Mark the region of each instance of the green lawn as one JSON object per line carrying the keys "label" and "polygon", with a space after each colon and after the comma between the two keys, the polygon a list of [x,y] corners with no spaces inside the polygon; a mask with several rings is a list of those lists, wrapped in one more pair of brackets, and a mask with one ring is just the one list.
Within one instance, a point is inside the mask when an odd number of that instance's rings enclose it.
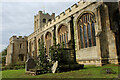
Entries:
{"label": "green lawn", "polygon": [[[18,70],[8,70],[2,71],[2,78],[117,78],[118,74],[118,66],[116,65],[106,65],[101,67],[91,66],[85,66],[84,69],[77,70],[73,71],[64,72],[60,73],[54,73],[56,74],[51,73],[43,74],[35,76],[33,76],[25,74],[25,70],[24,69]],[[101,69],[103,69],[104,68],[112,68],[112,71],[113,69],[116,73],[117,71],[117,74],[102,74],[100,73]]]}

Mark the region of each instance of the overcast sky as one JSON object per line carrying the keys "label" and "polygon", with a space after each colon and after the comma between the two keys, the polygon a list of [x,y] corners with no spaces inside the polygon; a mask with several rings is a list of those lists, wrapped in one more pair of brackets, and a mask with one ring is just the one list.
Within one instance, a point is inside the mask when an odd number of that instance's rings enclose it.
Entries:
{"label": "overcast sky", "polygon": [[[55,13],[57,15],[59,14],[71,6],[75,3],[79,1],[80,0],[57,0],[59,1],[55,0],[49,0],[49,3],[47,0],[40,2],[34,2],[31,0],[28,2],[29,1],[23,2],[22,2],[18,0],[18,2],[16,2],[13,0],[12,0],[8,2],[8,0],[4,0],[4,2],[2,2],[2,12],[0,12],[0,16],[2,16],[2,28],[0,25],[0,32],[2,31],[2,36],[1,33],[0,34],[0,38],[2,38],[2,40],[0,44],[0,52],[7,47],[9,43],[9,39],[12,35],[23,36],[27,36],[31,34],[34,30],[34,15],[35,15],[39,12],[37,11],[43,10],[41,11],[45,10],[45,12],[51,14],[51,13]],[[1,9],[1,5],[0,7]]]}

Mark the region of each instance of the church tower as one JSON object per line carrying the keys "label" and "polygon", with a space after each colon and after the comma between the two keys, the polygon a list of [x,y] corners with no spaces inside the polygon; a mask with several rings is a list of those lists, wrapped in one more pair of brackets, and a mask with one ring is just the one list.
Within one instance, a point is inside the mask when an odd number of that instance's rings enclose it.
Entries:
{"label": "church tower", "polygon": [[50,16],[48,13],[44,13],[41,11],[39,11],[37,15],[34,16],[34,31],[35,31],[40,28],[42,27],[50,21],[55,18],[55,13],[52,13]]}

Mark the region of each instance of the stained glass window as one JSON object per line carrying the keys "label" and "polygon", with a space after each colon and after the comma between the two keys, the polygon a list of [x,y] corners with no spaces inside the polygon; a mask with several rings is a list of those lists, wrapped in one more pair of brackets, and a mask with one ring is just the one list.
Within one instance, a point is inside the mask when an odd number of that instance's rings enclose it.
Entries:
{"label": "stained glass window", "polygon": [[92,29],[93,41],[93,46],[96,46],[96,42],[95,33],[95,29],[93,21],[92,24]]}
{"label": "stained glass window", "polygon": [[95,31],[95,24],[93,20],[95,19],[93,15],[89,13],[86,13],[84,14],[79,18],[78,23],[78,28],[79,26],[78,30],[79,29],[78,33],[78,37],[80,34],[80,38],[79,36],[78,38],[80,42],[79,41],[80,45],[79,43],[80,48],[85,48],[89,47],[96,46],[96,42]]}
{"label": "stained glass window", "polygon": [[82,31],[82,27],[80,27],[80,38],[81,44],[81,48],[84,48],[83,43],[83,38]]}
{"label": "stained glass window", "polygon": [[89,47],[93,46],[92,45],[91,38],[91,30],[89,22],[88,25],[88,35],[89,43]]}
{"label": "stained glass window", "polygon": [[86,26],[84,25],[83,29],[84,27],[84,36],[85,44],[85,48],[87,48],[87,35]]}

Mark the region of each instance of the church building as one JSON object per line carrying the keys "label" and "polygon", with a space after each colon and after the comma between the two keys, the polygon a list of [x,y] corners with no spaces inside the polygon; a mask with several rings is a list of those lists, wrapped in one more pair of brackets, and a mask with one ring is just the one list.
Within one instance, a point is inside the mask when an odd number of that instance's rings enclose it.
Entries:
{"label": "church building", "polygon": [[77,3],[76,3],[57,16],[55,18],[55,13],[50,14],[39,11],[34,17],[34,32],[29,35],[22,38],[21,36],[17,37],[18,36],[12,36],[10,39],[10,43],[7,49],[6,65],[7,64],[8,65],[11,63],[15,63],[19,61],[26,61],[28,55],[33,58],[36,59],[39,54],[39,43],[42,39],[43,40],[46,48],[46,53],[50,58],[49,53],[49,49],[54,43],[54,35],[56,38],[56,44],[60,44],[64,41],[64,47],[70,49],[71,49],[70,56],[71,61],[86,65],[94,65],[101,66],[104,64],[109,64],[107,63],[114,64],[119,64],[120,54],[120,30],[119,25],[120,27],[119,12],[119,6],[118,2],[85,2],[81,0]]}

